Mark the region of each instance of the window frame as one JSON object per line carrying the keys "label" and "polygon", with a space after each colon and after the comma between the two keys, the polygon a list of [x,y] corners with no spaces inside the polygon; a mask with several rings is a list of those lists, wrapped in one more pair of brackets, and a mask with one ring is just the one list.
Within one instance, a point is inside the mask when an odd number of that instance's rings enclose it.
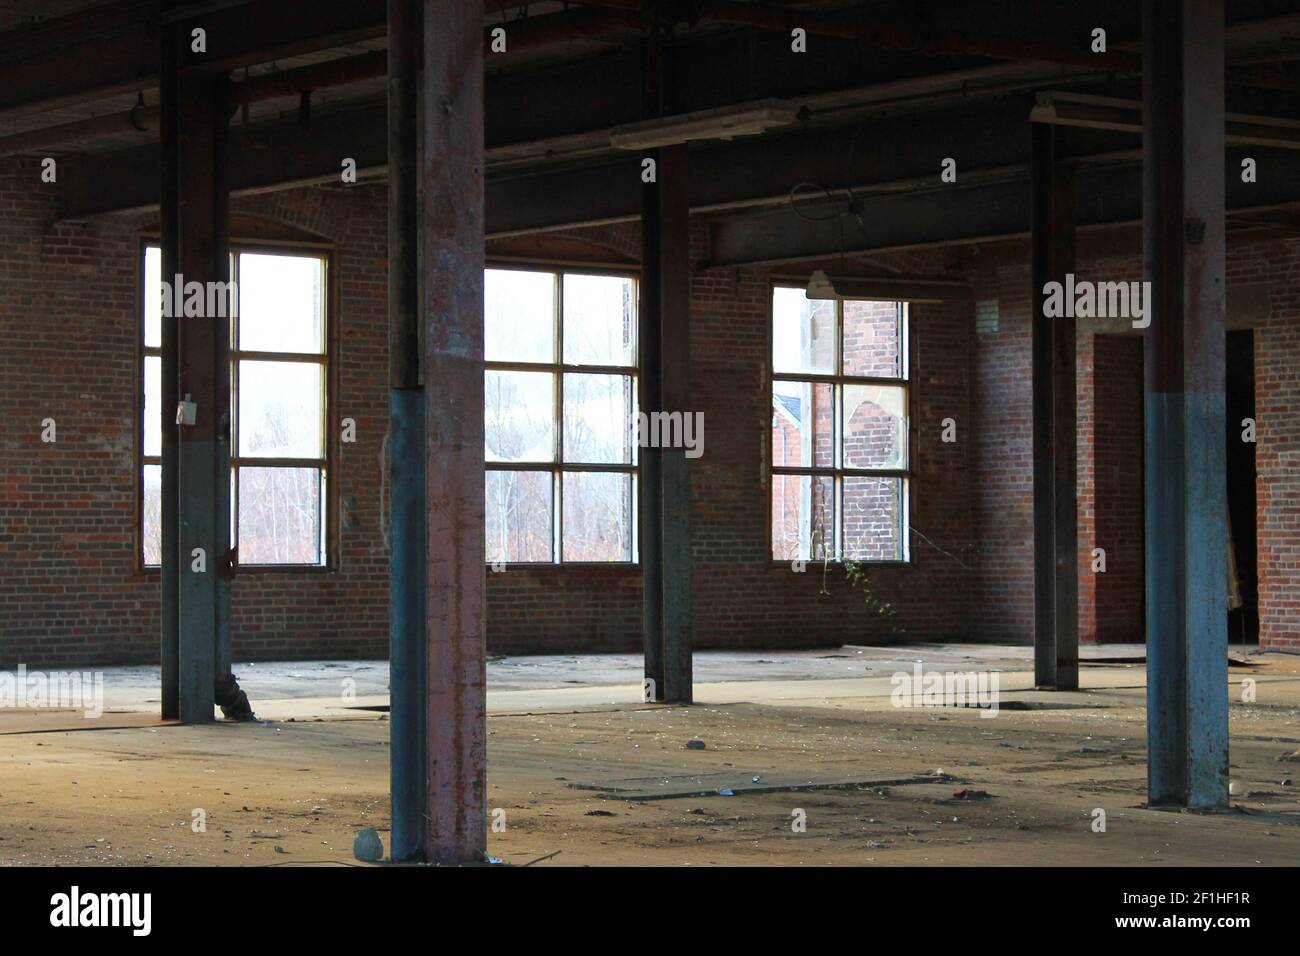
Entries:
{"label": "window frame", "polygon": [[[487,269],[548,274],[555,277],[553,362],[484,361],[484,372],[507,371],[547,373],[553,375],[553,460],[546,462],[501,462],[484,459],[484,482],[491,471],[549,472],[551,476],[551,559],[544,561],[505,560],[505,565],[536,568],[584,567],[597,568],[627,568],[640,566],[639,516],[640,448],[632,442],[631,463],[566,463],[564,459],[564,379],[566,374],[616,375],[629,377],[632,416],[639,412],[639,386],[641,374],[640,311],[640,270],[624,267],[553,261],[524,261],[492,256],[485,261],[485,285]],[[636,310],[632,324],[634,348],[632,364],[628,366],[594,365],[575,365],[564,362],[564,279],[565,274],[615,277],[629,280],[632,284],[632,299]],[[614,473],[630,475],[629,492],[630,556],[627,561],[581,561],[564,559],[563,516],[563,475],[567,473]]]}
{"label": "window frame", "polygon": [[[915,506],[912,488],[916,476],[915,403],[915,351],[911,329],[911,303],[906,300],[856,298],[833,298],[835,309],[835,344],[834,367],[831,373],[776,372],[774,352],[775,293],[778,288],[806,290],[807,279],[773,277],[769,282],[766,346],[766,400],[767,416],[763,442],[766,503],[766,538],[769,561],[772,567],[789,567],[793,561],[841,566],[846,563],[844,552],[843,491],[845,478],[874,477],[901,479],[903,526],[900,530],[901,559],[846,559],[856,564],[874,567],[913,567],[918,562],[910,539]],[[848,468],[844,463],[844,387],[857,385],[902,388],[907,430],[904,437],[905,468]],[[778,382],[831,385],[832,425],[832,466],[778,466],[773,463],[772,426],[774,384]],[[829,558],[785,559],[775,556],[773,537],[773,505],[776,476],[831,477],[834,512],[833,546]],[[900,378],[844,375],[844,302],[894,302],[897,307],[901,341]]]}
{"label": "window frame", "polygon": [[[324,271],[323,292],[323,353],[261,352],[237,348],[238,302],[232,307],[228,328],[231,407],[230,454],[232,527],[230,540],[233,572],[241,574],[292,573],[334,573],[338,570],[340,543],[339,430],[331,426],[337,402],[339,373],[337,355],[339,337],[337,251],[333,243],[257,238],[231,238],[228,251],[232,259],[231,280],[238,283],[240,253],[253,253],[307,256],[321,260]],[[238,467],[319,468],[324,484],[321,497],[323,561],[318,564],[241,564],[238,553]],[[322,401],[323,457],[310,459],[241,457],[238,453],[238,419],[239,413],[238,362],[244,360],[314,364],[323,366]],[[139,236],[136,261],[135,484],[135,565],[138,573],[157,574],[161,566],[144,563],[144,466],[161,464],[161,455],[145,455],[145,358],[162,356],[161,346],[146,346],[145,309],[145,257],[150,247],[162,247],[159,233],[144,233]]]}

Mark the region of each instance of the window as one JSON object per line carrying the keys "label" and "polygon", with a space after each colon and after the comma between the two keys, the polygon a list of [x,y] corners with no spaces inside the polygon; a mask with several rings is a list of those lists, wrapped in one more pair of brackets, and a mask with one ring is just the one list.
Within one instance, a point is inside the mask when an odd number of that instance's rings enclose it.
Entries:
{"label": "window", "polygon": [[635,562],[635,486],[637,459],[633,428],[636,414],[636,280],[628,275],[489,268],[485,274],[485,362],[486,553],[490,563]]}
{"label": "window", "polygon": [[775,286],[772,300],[771,543],[773,560],[846,560],[876,562],[910,561],[909,537],[908,308],[901,302],[809,300],[801,287]]}
{"label": "window", "polygon": [[[327,563],[329,440],[326,426],[329,389],[328,258],[324,254],[257,246],[232,246],[231,274],[236,290],[231,326],[231,446],[232,540],[238,565],[321,567]],[[143,417],[142,428],[141,558],[145,566],[160,564],[161,456],[161,254],[157,245],[145,248],[142,338]]]}

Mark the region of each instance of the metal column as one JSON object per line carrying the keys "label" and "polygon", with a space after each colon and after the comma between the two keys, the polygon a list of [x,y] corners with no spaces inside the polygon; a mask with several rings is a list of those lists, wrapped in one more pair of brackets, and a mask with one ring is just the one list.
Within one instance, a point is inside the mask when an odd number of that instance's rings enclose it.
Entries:
{"label": "metal column", "polygon": [[1205,808],[1226,806],[1228,799],[1226,492],[1225,436],[1224,7],[1222,0],[1144,0],[1144,267],[1153,295],[1145,344],[1146,516],[1149,798],[1150,804]]}
{"label": "metal column", "polygon": [[424,378],[426,382],[427,618],[428,861],[443,864],[482,862],[486,852],[485,603],[486,579],[484,507],[484,98],[483,26],[481,5],[425,1],[420,221],[423,271]]}
{"label": "metal column", "polygon": [[[689,383],[690,249],[687,150],[684,144],[655,150],[657,182],[646,184],[642,220],[641,410],[681,413],[684,425],[691,408]],[[652,680],[655,700],[679,703],[693,700],[690,525],[690,465],[683,448],[660,449],[641,447],[641,558],[643,569],[643,631],[647,679]]]}
{"label": "metal column", "polygon": [[[213,721],[216,675],[228,671],[230,658],[228,553],[230,548],[230,454],[229,295],[212,302],[207,294],[202,316],[174,316],[163,319],[163,648],[163,712],[187,722]],[[227,140],[230,83],[225,76],[183,76],[176,71],[183,35],[170,27],[162,30],[164,81],[161,126],[163,132],[162,273],[165,283],[207,283],[229,283]],[[177,426],[176,402],[187,398],[198,406],[194,424]]]}
{"label": "metal column", "polygon": [[1078,689],[1078,612],[1077,457],[1076,444],[1077,422],[1076,321],[1072,315],[1050,318],[1044,315],[1045,285],[1052,281],[1063,283],[1074,268],[1075,224],[1073,175],[1056,160],[1056,127],[1033,123],[1031,168],[1032,182],[1032,330],[1033,484],[1035,621],[1034,633],[1035,685],[1064,691]]}
{"label": "metal column", "polygon": [[425,396],[420,377],[419,298],[419,86],[421,78],[423,10],[421,0],[388,0],[388,210],[389,414],[389,588],[391,717],[390,728],[390,765],[392,814],[391,857],[395,862],[424,859],[427,809],[425,574]]}
{"label": "metal column", "polygon": [[[663,589],[662,452],[641,437],[638,453],[638,548],[642,571],[642,626],[644,657],[645,699],[663,702],[667,686],[664,655]],[[656,182],[643,185],[641,227],[641,272],[639,285],[638,342],[639,363],[638,408],[648,422],[652,413],[663,410],[661,330],[661,241],[659,191]],[[647,154],[658,166],[663,150],[654,150]]]}
{"label": "metal column", "polygon": [[[656,179],[643,185],[641,226],[642,264],[638,344],[640,354],[639,409],[647,415],[662,411],[682,415],[683,436],[691,407],[689,381],[690,273],[690,242],[687,146],[679,143],[650,151],[647,155],[655,160]],[[639,450],[638,537],[643,586],[642,628],[647,699],[686,704],[693,700],[690,523],[690,467],[684,448],[662,449],[643,443]],[[657,22],[646,48],[644,113],[649,117],[664,115],[670,108],[671,51],[664,42],[663,26]]]}
{"label": "metal column", "polygon": [[[687,147],[683,144],[661,149],[659,167],[660,293],[662,398],[666,409],[682,413],[684,436],[687,416],[693,415],[690,388],[690,242]],[[664,701],[686,703],[693,701],[691,558],[691,494],[690,463],[685,448],[667,449],[661,457],[662,573]],[[698,430],[695,440],[704,442],[703,429]]]}
{"label": "metal column", "polygon": [[[177,323],[165,319],[161,324],[161,391],[160,588],[161,645],[160,649],[161,717],[168,720],[180,720],[179,659],[179,540],[176,407],[179,368]],[[161,163],[160,256],[162,277],[173,276],[179,271],[179,142],[177,90],[179,30],[172,24],[160,28],[160,141]]]}

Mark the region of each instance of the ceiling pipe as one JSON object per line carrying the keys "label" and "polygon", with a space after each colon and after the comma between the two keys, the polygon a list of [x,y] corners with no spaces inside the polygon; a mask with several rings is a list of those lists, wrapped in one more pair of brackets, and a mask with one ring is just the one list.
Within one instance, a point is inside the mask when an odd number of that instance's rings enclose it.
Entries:
{"label": "ceiling pipe", "polygon": [[232,105],[239,106],[283,97],[298,96],[320,89],[330,88],[385,76],[387,71],[387,52],[381,51],[333,60],[298,68],[265,74],[250,78],[234,86],[231,95]]}
{"label": "ceiling pipe", "polygon": [[97,117],[11,135],[0,139],[0,157],[8,157],[64,145],[75,142],[86,142],[131,132],[146,133],[157,130],[161,110],[156,106],[138,105],[129,111],[109,114]]}
{"label": "ceiling pipe", "polygon": [[[652,21],[632,9],[605,9],[583,8],[575,9],[518,20],[489,24],[485,29],[485,42],[490,52],[492,31],[498,28],[506,29],[506,55],[533,50],[576,40],[600,39],[619,33],[645,31]],[[489,52],[489,66],[493,58],[502,55]]]}
{"label": "ceiling pipe", "polygon": [[[385,50],[250,78],[232,87],[231,106],[236,107],[283,97],[297,96],[317,90],[385,76],[387,57]],[[34,130],[0,138],[0,157],[16,155],[34,150],[86,142],[130,132],[149,133],[157,130],[160,112],[158,106],[146,106],[141,103],[129,110]]]}
{"label": "ceiling pipe", "polygon": [[[232,87],[231,103],[235,108],[279,98],[300,97],[320,90],[383,77],[387,72],[387,53],[383,50],[253,77]],[[500,26],[506,28],[506,55],[534,50],[573,40],[597,39],[617,33],[638,31],[646,27],[647,21],[633,13],[587,9],[492,25],[485,29],[484,40],[490,50],[493,30]],[[0,158],[48,148],[84,143],[132,132],[149,133],[158,130],[159,107],[140,104],[130,110],[0,137]]]}
{"label": "ceiling pipe", "polygon": [[[1123,73],[1140,72],[1140,57],[1134,53],[1115,51],[1099,54],[1090,52],[1084,44],[1077,50],[1046,43],[988,36],[938,28],[913,21],[878,17],[860,10],[848,15],[724,0],[705,0],[697,6],[700,20],[785,33],[801,27],[809,34],[851,40],[876,49],[900,49],[932,56],[978,55],[995,59],[1038,62]],[[589,6],[612,10],[639,11],[646,6],[643,0],[581,0]]]}

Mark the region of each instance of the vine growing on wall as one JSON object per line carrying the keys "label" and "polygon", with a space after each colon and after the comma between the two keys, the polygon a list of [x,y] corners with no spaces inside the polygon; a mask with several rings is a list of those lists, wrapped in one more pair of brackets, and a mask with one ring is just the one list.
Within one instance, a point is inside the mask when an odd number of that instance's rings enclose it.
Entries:
{"label": "vine growing on wall", "polygon": [[851,588],[861,590],[868,612],[884,617],[889,621],[891,633],[900,634],[905,631],[897,622],[897,612],[892,603],[883,600],[873,591],[865,563],[845,560],[843,566],[845,577]]}
{"label": "vine growing on wall", "polygon": [[[843,571],[850,588],[861,591],[868,613],[883,617],[889,622],[891,633],[900,634],[905,632],[898,622],[897,610],[891,603],[882,599],[874,592],[865,563],[845,559],[843,563]],[[815,557],[820,551],[823,567],[823,576],[820,594],[827,595],[831,593],[827,587],[831,557],[831,549],[828,545],[825,517],[827,508],[823,493],[817,495],[813,519],[813,546],[812,553]]]}

